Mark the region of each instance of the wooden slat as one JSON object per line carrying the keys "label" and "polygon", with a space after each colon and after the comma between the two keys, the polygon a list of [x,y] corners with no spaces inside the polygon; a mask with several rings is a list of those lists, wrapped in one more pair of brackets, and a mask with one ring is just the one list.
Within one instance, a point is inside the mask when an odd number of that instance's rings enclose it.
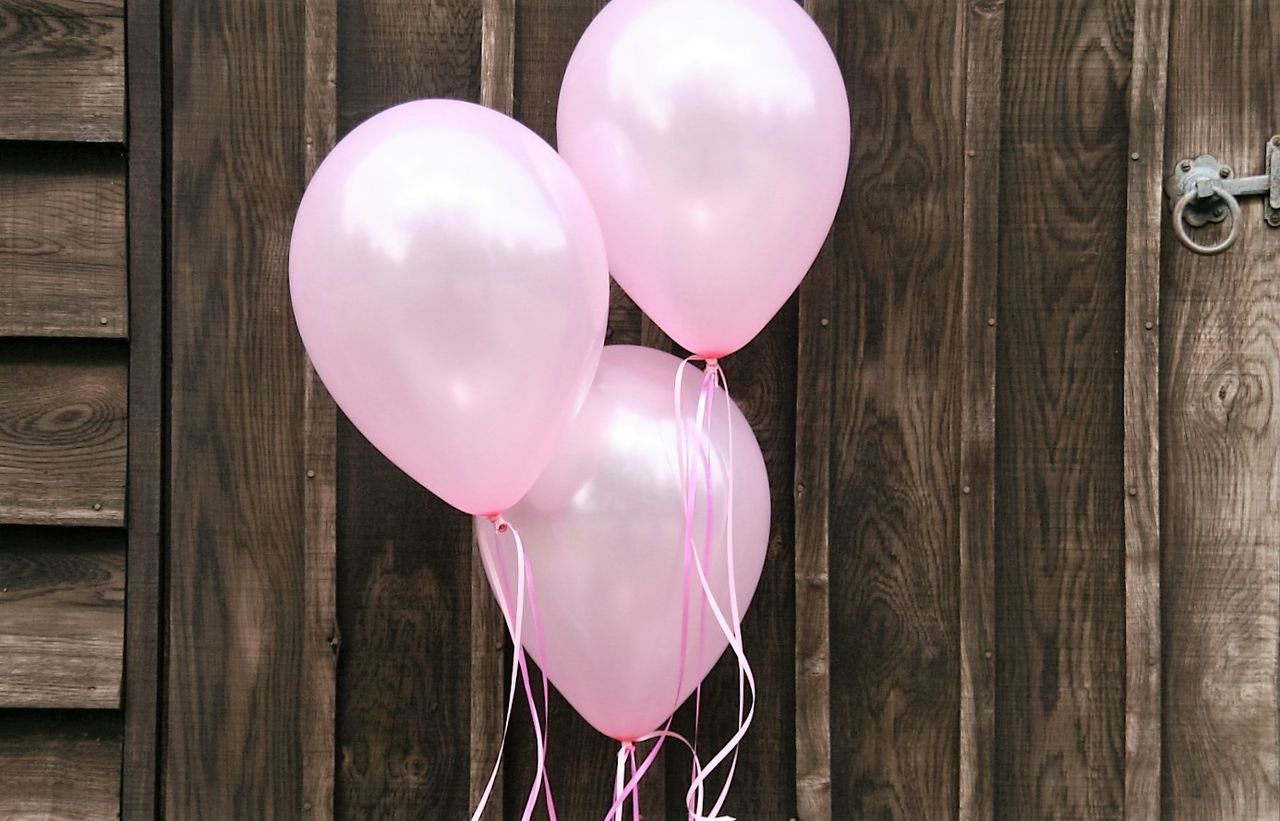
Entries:
{"label": "wooden slat", "polygon": [[853,155],[843,214],[833,233],[835,249],[843,263],[834,285],[829,326],[833,363],[830,501],[830,563],[831,659],[832,818],[952,818],[956,815],[960,695],[958,560],[959,397],[963,350],[959,312],[962,296],[963,137],[965,56],[959,5],[923,0],[895,3],[861,0],[841,3],[838,48],[853,110]]}
{"label": "wooden slat", "polygon": [[290,315],[286,251],[304,180],[304,18],[302,5],[265,0],[177,0],[167,4],[172,58],[169,327],[168,621],[162,794],[167,818],[294,818],[301,812],[303,782],[301,733],[302,641],[306,634],[303,434],[304,354]]}
{"label": "wooden slat", "polygon": [[[469,802],[472,807],[477,807],[487,788],[491,790],[481,821],[501,821],[504,802],[504,776],[498,772],[489,788],[491,774],[499,756],[503,732],[507,669],[506,659],[507,631],[497,600],[492,594],[481,562],[475,560],[473,546],[470,633],[471,648]],[[482,104],[510,115],[514,105],[515,0],[485,0],[482,4],[481,79],[480,90]]]}
{"label": "wooden slat", "polygon": [[127,21],[129,102],[128,206],[129,210],[129,411],[127,512],[128,570],[126,577],[126,648],[121,813],[122,821],[151,821],[157,817],[158,707],[160,699],[161,508],[164,363],[163,352],[164,323],[163,84],[163,30],[159,0],[129,0]]}
{"label": "wooden slat", "polygon": [[0,708],[92,708],[113,709],[119,706],[124,640],[124,580],[125,558],[122,535],[112,531],[0,527],[0,660]]}
{"label": "wooden slat", "polygon": [[122,351],[97,347],[12,341],[0,346],[0,524],[34,524],[123,525],[126,457],[126,363]]}
{"label": "wooden slat", "polygon": [[[304,405],[304,461],[307,479],[304,493],[305,537],[304,597],[305,615],[302,710],[303,817],[317,821],[333,821],[335,791],[337,670],[340,636],[337,620],[336,489],[337,409],[312,365],[307,360]],[[337,0],[305,0],[306,87],[304,116],[306,173],[309,178],[335,143],[336,113]]]}
{"label": "wooden slat", "polygon": [[124,0],[0,0],[0,140],[67,140],[119,142],[124,139],[125,43]]}
{"label": "wooden slat", "polygon": [[0,154],[0,270],[0,336],[45,336],[122,337],[127,334],[125,245],[126,241],[124,167],[118,149],[57,148],[20,144]]}
{"label": "wooden slat", "polygon": [[0,712],[0,818],[49,821],[114,821],[119,818],[121,742],[120,720],[117,713],[102,711],[65,711],[20,710]]}
{"label": "wooden slat", "polygon": [[1124,268],[1128,152],[1126,127],[1132,24],[1127,4],[1098,0],[1046,0],[1006,5],[1000,196],[1000,241],[997,356],[996,473],[997,702],[995,800],[997,816],[1012,818],[1117,818],[1123,813],[1125,680],[1123,416]]}
{"label": "wooden slat", "polygon": [[[470,813],[470,759],[472,535],[471,519],[434,497],[386,460],[344,419],[338,428],[337,531],[339,550],[338,596],[343,645],[338,677],[339,769],[335,813],[340,818],[468,818]],[[338,4],[337,99],[339,136],[375,112],[407,100],[432,96],[477,100],[480,94],[481,4],[472,0],[446,0],[425,5],[419,0],[369,0]]]}
{"label": "wooden slat", "polygon": [[975,821],[994,817],[994,796],[996,667],[994,538],[995,490],[996,314],[998,272],[1000,201],[999,195],[1001,84],[1005,8],[1002,2],[964,0],[967,64],[966,77],[963,251],[964,278],[961,320],[964,350],[961,392],[959,576],[960,610],[959,819]]}
{"label": "wooden slat", "polygon": [[[1161,537],[1164,691],[1163,817],[1205,820],[1280,818],[1280,693],[1276,692],[1280,627],[1280,297],[1280,233],[1266,227],[1257,198],[1244,201],[1240,241],[1217,258],[1193,254],[1168,234],[1162,245],[1161,343],[1162,489]],[[1276,81],[1276,55],[1280,48],[1280,8],[1270,0],[1215,3],[1200,0],[1172,4],[1165,166],[1207,151],[1244,174],[1263,173],[1265,141],[1280,131],[1280,88]],[[1214,230],[1193,231],[1202,242],[1213,241]]]}
{"label": "wooden slat", "polygon": [[[840,230],[847,230],[848,203],[837,218],[838,227],[798,290],[794,491],[795,707],[796,815],[797,819],[832,819],[831,764],[829,530],[834,369],[831,323],[837,279],[853,262],[839,253],[848,246],[835,242]],[[838,0],[808,0],[803,4],[837,51],[840,37]]]}
{"label": "wooden slat", "polygon": [[1126,621],[1125,760],[1125,821],[1158,821],[1161,817],[1161,649],[1159,488],[1159,308],[1162,201],[1161,187],[1164,164],[1164,136],[1170,4],[1164,0],[1139,0],[1135,5],[1133,60],[1129,102],[1129,164],[1127,204],[1125,294],[1124,439],[1125,476],[1129,498],[1125,510],[1125,617]]}

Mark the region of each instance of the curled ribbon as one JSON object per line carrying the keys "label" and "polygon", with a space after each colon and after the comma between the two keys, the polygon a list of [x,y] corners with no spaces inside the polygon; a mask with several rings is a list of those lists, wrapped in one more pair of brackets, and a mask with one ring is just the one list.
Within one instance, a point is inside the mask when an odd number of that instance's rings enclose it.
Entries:
{"label": "curled ribbon", "polygon": [[522,821],[530,821],[541,790],[545,795],[550,821],[558,821],[550,783],[546,770],[547,745],[549,730],[549,689],[546,676],[542,674],[543,717],[540,721],[523,647],[524,605],[527,590],[530,612],[539,653],[546,659],[544,636],[536,600],[536,593],[522,540],[517,530],[500,516],[491,516],[496,534],[510,533],[514,542],[517,560],[515,615],[507,602],[508,577],[501,553],[495,549],[491,557],[497,570],[500,582],[496,597],[504,619],[509,626],[514,646],[512,667],[502,741],[490,776],[470,821],[479,820],[490,799],[504,753],[509,731],[518,681],[522,679],[534,732],[537,762],[534,781],[522,815]]}

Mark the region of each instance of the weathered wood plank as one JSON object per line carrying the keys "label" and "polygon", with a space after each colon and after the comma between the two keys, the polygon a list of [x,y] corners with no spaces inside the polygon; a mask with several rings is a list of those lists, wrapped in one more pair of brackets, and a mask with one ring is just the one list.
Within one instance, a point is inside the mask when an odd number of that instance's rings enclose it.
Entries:
{"label": "weathered wood plank", "polygon": [[1125,298],[1124,425],[1125,480],[1129,497],[1125,510],[1125,617],[1126,621],[1125,758],[1125,821],[1158,821],[1161,817],[1161,662],[1159,476],[1159,308],[1161,221],[1162,217],[1161,182],[1164,165],[1164,138],[1170,6],[1165,0],[1137,0],[1134,11],[1134,40],[1129,102],[1129,166],[1127,200]]}
{"label": "weathered wood plank", "polygon": [[[506,660],[507,630],[496,599],[492,594],[481,562],[475,561],[473,546],[470,633],[471,649],[469,803],[474,808],[480,803],[499,755],[503,735],[508,668]],[[515,0],[485,0],[482,4],[481,73],[480,91],[482,104],[509,115],[514,109]],[[501,821],[504,803],[504,774],[500,771],[494,778],[482,821]]]}
{"label": "weathered wood plank", "polygon": [[63,711],[21,710],[0,713],[0,819],[40,819],[44,821],[114,821],[119,818],[120,796],[121,729],[119,714],[103,711]]}
{"label": "weathered wood plank", "polygon": [[[831,237],[798,290],[794,476],[795,726],[795,817],[803,821],[832,818],[830,635],[829,524],[831,497],[832,398],[835,377],[832,336],[830,329],[836,282],[852,262],[840,256],[835,240]],[[837,52],[840,34],[838,0],[805,0],[805,6]],[[837,217],[837,232],[847,230],[848,203]]]}
{"label": "weathered wood plank", "polygon": [[[1162,474],[1164,478],[1161,531],[1164,696],[1163,816],[1205,820],[1280,818],[1280,697],[1276,690],[1280,631],[1280,323],[1280,237],[1264,224],[1257,199],[1243,202],[1242,236],[1230,251],[1218,257],[1196,256],[1171,237],[1162,242],[1161,351]],[[1199,0],[1172,4],[1165,166],[1203,152],[1215,154],[1242,174],[1263,172],[1264,141],[1280,131],[1280,99],[1275,72],[1280,40],[1280,8],[1268,0],[1215,3]],[[1203,242],[1213,238],[1207,229],[1195,232]]]}
{"label": "weathered wood plank", "polygon": [[830,585],[842,594],[831,597],[831,670],[832,803],[834,818],[949,819],[956,815],[960,696],[958,561],[959,397],[963,347],[958,307],[962,297],[962,175],[963,155],[965,51],[959,3],[862,1],[841,4],[838,48],[853,110],[853,156],[843,215],[834,232],[834,249],[844,263],[834,285],[829,326],[833,363],[830,504]]}
{"label": "weathered wood plank", "polygon": [[305,370],[302,347],[291,320],[287,283],[287,247],[304,180],[305,21],[301,4],[255,1],[176,0],[169,5],[172,69],[170,231],[170,371],[167,689],[162,793],[167,818],[291,818],[299,816],[303,786],[300,735],[303,639],[306,634],[303,431]]}
{"label": "weathered wood plank", "polygon": [[996,430],[996,567],[998,648],[995,807],[999,818],[1118,818],[1123,813],[1125,690],[1123,407],[1124,288],[1128,94],[1132,25],[1129,3],[1112,0],[1049,0],[1006,5],[1000,199]]}
{"label": "weathered wood plank", "polygon": [[964,352],[961,391],[959,567],[960,615],[959,819],[969,821],[994,817],[993,773],[995,761],[996,640],[995,631],[995,472],[996,310],[999,261],[1001,76],[1003,64],[1004,4],[987,0],[965,0],[966,71],[963,251],[964,278],[961,317]]}
{"label": "weathered wood plank", "polygon": [[126,460],[126,362],[122,350],[95,346],[12,341],[0,346],[0,524],[123,525]]}
{"label": "weathered wood plank", "polygon": [[[337,620],[336,487],[337,408],[309,360],[305,364],[304,429],[304,461],[307,479],[304,492],[305,592],[305,634],[303,638],[302,751],[303,785],[303,817],[315,821],[333,821],[335,796],[337,667],[341,643]],[[304,13],[306,61],[304,114],[305,172],[309,179],[336,141],[337,0],[306,0]]]}
{"label": "weathered wood plank", "polygon": [[122,142],[124,138],[125,80],[125,35],[124,0],[0,0],[0,140],[68,140]]}
{"label": "weathered wood plank", "polygon": [[0,528],[0,667],[0,708],[90,708],[113,709],[119,706],[124,644],[125,553],[122,535],[117,531],[9,527]]}
{"label": "weathered wood plank", "polygon": [[[342,560],[338,569],[338,611],[343,643],[338,673],[339,766],[336,807],[337,817],[386,819],[467,818],[470,812],[471,601],[473,548],[470,519],[428,493],[377,452],[346,420],[340,420],[338,432],[337,539]],[[341,135],[375,112],[407,100],[432,96],[476,100],[480,97],[481,2],[450,0],[423,5],[419,0],[372,0],[338,4],[338,131]]]}
{"label": "weathered wood plank", "polygon": [[161,638],[161,505],[164,398],[164,150],[163,27],[159,0],[128,0],[127,34],[128,74],[129,336],[129,424],[127,495],[128,553],[126,583],[126,647],[121,812],[122,821],[151,821],[157,817],[157,781]]}
{"label": "weathered wood plank", "polygon": [[127,332],[127,297],[124,163],[118,148],[50,147],[22,143],[0,153],[0,225],[0,336],[124,337]]}

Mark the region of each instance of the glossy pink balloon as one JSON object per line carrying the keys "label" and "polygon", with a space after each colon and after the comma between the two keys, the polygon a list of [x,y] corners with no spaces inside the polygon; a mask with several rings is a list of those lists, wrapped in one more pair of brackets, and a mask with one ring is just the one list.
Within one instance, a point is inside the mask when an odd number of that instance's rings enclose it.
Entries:
{"label": "glossy pink balloon", "polygon": [[[532,611],[526,606],[523,644],[574,708],[602,733],[618,740],[632,740],[660,726],[676,705],[684,572],[682,473],[677,456],[673,390],[679,360],[658,350],[628,346],[606,346],[592,389],[547,468],[527,496],[504,516],[523,535],[545,638],[546,657],[540,653],[532,626]],[[768,481],[760,449],[744,416],[733,405],[732,422],[736,590],[745,609],[758,583],[768,544],[770,503]],[[713,426],[714,537],[706,572],[725,617],[729,617],[724,508],[729,442],[723,392],[717,390],[718,409]],[[728,645],[704,599],[693,570],[685,676],[678,700],[685,700]],[[516,558],[512,538],[496,535],[490,522],[477,518],[476,527],[489,584],[513,605]],[[691,427],[700,390],[696,370],[685,378],[683,396],[686,419]],[[694,527],[700,551],[704,546],[705,506],[701,493]],[[698,655],[698,609],[705,618],[703,653]],[[501,559],[507,584],[502,586],[494,557]]]}
{"label": "glossy pink balloon", "polygon": [[341,141],[314,174],[297,214],[290,251],[290,283],[296,322],[314,366],[340,407],[371,443],[421,484],[463,511],[482,514],[504,511],[530,488],[590,385],[602,348],[607,317],[608,277],[601,234],[587,197],[559,156],[530,130],[497,112],[463,101],[427,100],[403,104],[372,117]]}
{"label": "glossy pink balloon", "polygon": [[613,276],[646,313],[685,348],[709,358],[731,354],[757,334],[789,297],[812,264],[832,224],[844,184],[850,154],[850,114],[842,74],[823,35],[795,0],[612,0],[588,27],[569,63],[560,96],[558,119],[559,149],[590,195],[603,228]]}

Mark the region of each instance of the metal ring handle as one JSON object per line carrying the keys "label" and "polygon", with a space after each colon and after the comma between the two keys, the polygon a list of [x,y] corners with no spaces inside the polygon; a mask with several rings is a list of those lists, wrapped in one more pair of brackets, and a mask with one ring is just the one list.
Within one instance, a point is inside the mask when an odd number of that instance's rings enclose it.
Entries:
{"label": "metal ring handle", "polygon": [[1196,243],[1187,232],[1183,217],[1185,209],[1192,200],[1197,198],[1197,191],[1193,188],[1185,193],[1176,203],[1172,214],[1174,234],[1190,250],[1203,255],[1215,255],[1223,252],[1233,245],[1239,236],[1241,223],[1241,210],[1236,198],[1220,186],[1213,184],[1212,189],[1218,198],[1225,202],[1230,212],[1231,226],[1228,236],[1216,244],[1207,246]]}

